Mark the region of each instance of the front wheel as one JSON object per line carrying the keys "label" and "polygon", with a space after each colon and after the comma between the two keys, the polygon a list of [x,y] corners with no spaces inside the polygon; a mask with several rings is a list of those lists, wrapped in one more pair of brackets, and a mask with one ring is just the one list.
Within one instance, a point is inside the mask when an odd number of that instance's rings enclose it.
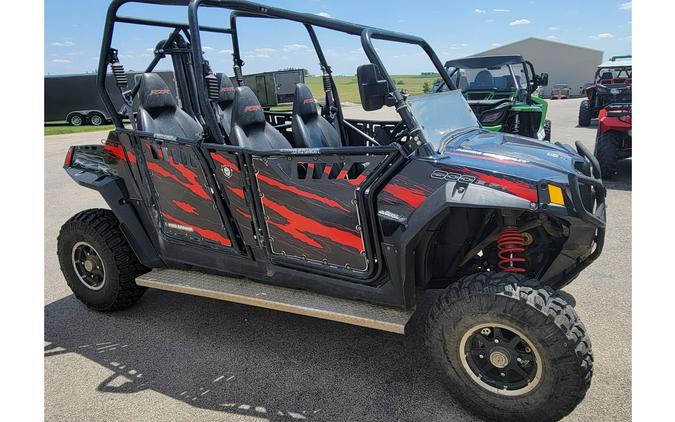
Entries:
{"label": "front wheel", "polygon": [[489,420],[500,421],[541,421],[558,420],[571,412],[583,399],[590,385],[593,360],[590,341],[572,306],[551,289],[542,285],[536,280],[509,273],[478,273],[464,278],[446,289],[431,310],[427,323],[426,342],[431,354],[452,394],[469,410]]}
{"label": "front wheel", "polygon": [[549,120],[545,120],[544,127],[545,137],[544,135],[544,140],[549,141],[551,141],[551,121]]}
{"label": "front wheel", "polygon": [[119,228],[119,223],[112,211],[103,209],[89,209],[76,214],[62,226],[57,242],[57,252],[61,269],[68,285],[78,299],[91,308],[100,311],[118,310],[131,306],[142,296],[147,288],[136,285],[135,278],[149,270],[138,261]]}

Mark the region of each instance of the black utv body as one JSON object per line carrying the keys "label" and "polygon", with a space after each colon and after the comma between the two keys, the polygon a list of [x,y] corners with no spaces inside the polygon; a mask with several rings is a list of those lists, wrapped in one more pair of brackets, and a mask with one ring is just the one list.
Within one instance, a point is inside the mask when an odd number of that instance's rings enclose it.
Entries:
{"label": "black utv body", "polygon": [[[483,129],[430,46],[421,38],[332,19],[235,0],[114,0],[108,10],[98,72],[99,90],[116,126],[103,145],[72,146],[63,166],[76,183],[99,192],[111,210],[84,210],[65,223],[58,238],[58,254],[64,277],[77,297],[94,310],[108,311],[128,307],[151,287],[246,303],[400,332],[426,289],[443,289],[428,318],[426,340],[440,375],[463,405],[490,420],[555,420],[567,415],[583,399],[592,375],[592,352],[586,330],[561,290],[601,254],[605,228],[605,194],[596,160],[583,146],[571,147]],[[313,94],[301,83],[296,88],[292,113],[264,112],[250,88],[244,86],[236,23],[240,19],[259,19],[261,29],[270,18],[295,22],[305,27],[323,70],[325,106],[319,111]],[[315,27],[359,37],[369,62],[356,69],[362,104],[365,111],[394,106],[401,121],[346,120]],[[422,49],[451,90],[412,98],[398,91],[373,45],[373,39],[416,45]],[[169,36],[156,47],[154,58],[136,85],[127,88],[122,66],[111,44],[114,28],[120,23],[166,27]],[[214,71],[203,58],[200,33],[211,32],[232,36],[234,82]],[[187,7],[188,23],[175,23],[118,15],[118,8],[130,2]],[[231,10],[228,28],[200,25],[197,12],[204,6]],[[152,70],[166,56],[172,61],[178,90],[178,100]],[[140,100],[138,115],[130,111],[128,128],[115,112],[111,95],[121,95],[128,104]],[[107,68],[119,79],[119,93],[105,90]]]}

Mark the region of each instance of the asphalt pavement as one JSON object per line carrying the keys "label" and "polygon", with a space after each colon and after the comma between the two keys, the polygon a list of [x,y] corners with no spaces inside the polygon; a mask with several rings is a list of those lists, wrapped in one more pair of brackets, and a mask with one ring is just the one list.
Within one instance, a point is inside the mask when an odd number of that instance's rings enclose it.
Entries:
{"label": "asphalt pavement", "polygon": [[[150,289],[135,307],[117,313],[98,313],[88,309],[74,298],[62,277],[56,256],[56,239],[60,226],[77,211],[106,205],[95,192],[77,186],[61,168],[68,145],[95,143],[106,137],[102,132],[45,137],[45,418],[50,421],[76,420],[193,421],[207,420],[238,421],[268,420],[359,421],[476,421],[449,396],[429,366],[422,339],[423,320],[434,297],[432,293],[423,298],[405,336],[225,302]],[[595,361],[593,383],[585,399],[566,421],[629,421],[631,410],[631,161],[621,163],[617,180],[608,182],[608,229],[604,253],[565,290],[576,297],[576,308],[591,337]],[[579,140],[592,149],[596,129],[575,126],[579,99],[550,101],[553,140],[568,143]]]}

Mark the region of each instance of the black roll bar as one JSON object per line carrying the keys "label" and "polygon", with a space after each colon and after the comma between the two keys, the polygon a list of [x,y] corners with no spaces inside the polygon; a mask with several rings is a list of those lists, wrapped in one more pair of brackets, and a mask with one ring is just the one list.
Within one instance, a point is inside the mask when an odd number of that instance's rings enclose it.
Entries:
{"label": "black roll bar", "polygon": [[[203,59],[201,48],[200,31],[230,34],[233,40],[233,54],[236,66],[244,64],[239,56],[235,19],[236,14],[276,18],[302,23],[307,27],[319,27],[361,37],[362,46],[369,60],[378,65],[389,85],[390,93],[394,99],[396,108],[411,131],[410,142],[405,146],[409,154],[426,143],[422,132],[405,102],[404,95],[395,90],[395,85],[372,44],[372,39],[419,45],[429,57],[447,87],[455,87],[437,56],[426,41],[420,37],[343,21],[312,14],[295,12],[279,8],[266,6],[243,0],[113,0],[108,9],[104,30],[97,79],[98,88],[104,104],[109,111],[114,124],[119,128],[123,127],[121,118],[117,114],[113,104],[105,88],[105,77],[107,73],[108,57],[115,22],[149,25],[180,29],[187,33],[189,28],[197,95],[202,116],[211,134],[218,143],[224,143],[223,137],[219,130],[215,115],[211,111],[205,85]],[[135,3],[180,6],[188,6],[188,24],[177,23],[117,16],[118,8],[127,3]],[[203,6],[229,9],[236,13],[230,17],[231,28],[220,28],[199,25],[198,9]],[[314,45],[316,38],[311,29],[310,34]]]}
{"label": "black roll bar", "polygon": [[[116,17],[116,22],[149,26],[160,27],[184,29],[189,29],[189,25],[183,23],[169,22],[145,19],[121,16]],[[217,33],[230,34],[230,28],[221,28],[209,26],[200,26],[200,31]]]}

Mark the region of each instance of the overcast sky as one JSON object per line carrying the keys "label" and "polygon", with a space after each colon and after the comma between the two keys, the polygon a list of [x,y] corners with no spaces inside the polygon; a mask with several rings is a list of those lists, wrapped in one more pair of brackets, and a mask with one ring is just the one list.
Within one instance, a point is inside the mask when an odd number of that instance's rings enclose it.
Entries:
{"label": "overcast sky", "polygon": [[[412,0],[266,0],[261,3],[308,13],[312,13],[421,36],[429,42],[442,60],[470,55],[531,36],[603,50],[606,57],[631,53],[631,2],[574,0],[561,1],[531,0],[458,1]],[[104,18],[109,1],[104,0],[45,0],[45,74],[79,73],[94,70],[97,66]],[[313,74],[320,73],[306,30],[297,23],[242,18],[239,28],[245,73],[275,70],[286,67],[304,67]],[[118,24],[113,45],[120,51],[120,58],[126,69],[142,70],[150,60],[153,46],[168,35],[169,30]],[[358,65],[366,62],[358,38],[319,29],[318,34],[328,60],[335,73],[353,75]],[[415,47],[378,42],[377,47],[390,72],[394,74],[412,74],[432,70],[430,61]],[[206,34],[201,36],[204,52],[216,71],[232,72],[231,43],[229,36],[221,34]],[[188,19],[186,8],[139,5],[124,5],[119,14],[184,22]],[[201,23],[227,27],[228,13],[221,10],[206,10],[200,13]]]}

